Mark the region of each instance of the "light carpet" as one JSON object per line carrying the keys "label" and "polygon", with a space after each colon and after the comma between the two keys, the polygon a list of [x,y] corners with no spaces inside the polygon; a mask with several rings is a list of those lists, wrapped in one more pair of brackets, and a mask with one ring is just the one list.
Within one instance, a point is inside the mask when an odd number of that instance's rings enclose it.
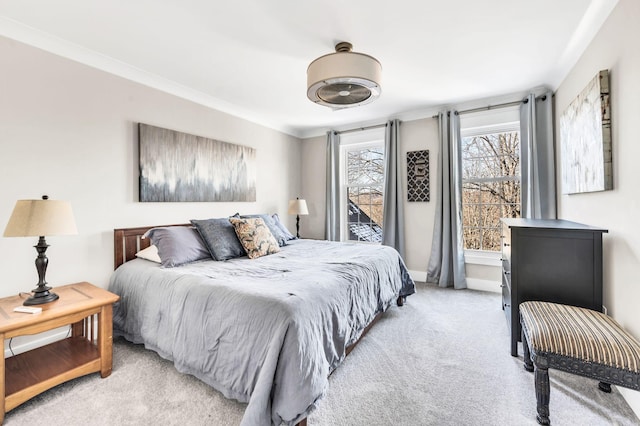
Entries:
{"label": "light carpet", "polygon": [[[391,307],[330,378],[327,394],[309,418],[309,425],[535,425],[536,405],[533,374],[523,370],[522,356],[510,357],[508,332],[499,294],[462,290],[443,289],[418,283],[416,294],[409,297],[405,307]],[[38,396],[6,414],[5,424],[10,426],[63,425],[239,425],[245,405],[224,398],[221,394],[194,378],[177,372],[172,364],[140,346],[116,338],[114,342],[114,366],[112,375],[104,380],[94,374],[68,382]],[[610,394],[599,392],[596,381],[551,370],[551,396],[550,409],[552,425],[640,425],[639,420],[616,389]]]}

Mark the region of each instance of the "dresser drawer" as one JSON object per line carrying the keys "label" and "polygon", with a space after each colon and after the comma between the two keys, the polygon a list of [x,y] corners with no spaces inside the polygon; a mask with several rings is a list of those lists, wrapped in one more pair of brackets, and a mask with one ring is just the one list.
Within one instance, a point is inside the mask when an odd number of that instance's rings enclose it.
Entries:
{"label": "dresser drawer", "polygon": [[512,286],[511,275],[511,271],[503,269],[502,270],[502,288],[506,287],[509,291],[510,293],[513,291]]}
{"label": "dresser drawer", "polygon": [[511,231],[508,226],[503,224],[501,238],[501,254],[502,264],[503,270],[511,271]]}
{"label": "dresser drawer", "polygon": [[502,293],[502,308],[504,312],[507,322],[509,330],[511,330],[511,292],[509,286],[505,283],[503,274]]}
{"label": "dresser drawer", "polygon": [[[509,284],[511,283],[511,265],[508,260],[502,259],[502,276],[508,278]],[[511,285],[508,286],[511,288]]]}

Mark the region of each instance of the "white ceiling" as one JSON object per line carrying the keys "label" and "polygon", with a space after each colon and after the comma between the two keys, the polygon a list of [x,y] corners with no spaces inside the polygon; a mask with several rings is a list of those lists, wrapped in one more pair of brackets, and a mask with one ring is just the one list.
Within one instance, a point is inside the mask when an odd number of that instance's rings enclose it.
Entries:
{"label": "white ceiling", "polygon": [[[194,101],[302,138],[319,134],[330,128],[341,129],[384,121],[389,118],[417,118],[427,116],[446,105],[467,105],[476,100],[498,100],[544,86],[556,89],[619,0],[395,0],[235,0],[1,0],[0,5],[0,34]],[[313,59],[333,51],[338,41],[351,41],[355,51],[375,56],[383,66],[382,96],[366,106],[336,111],[311,103],[306,96],[306,68]]]}

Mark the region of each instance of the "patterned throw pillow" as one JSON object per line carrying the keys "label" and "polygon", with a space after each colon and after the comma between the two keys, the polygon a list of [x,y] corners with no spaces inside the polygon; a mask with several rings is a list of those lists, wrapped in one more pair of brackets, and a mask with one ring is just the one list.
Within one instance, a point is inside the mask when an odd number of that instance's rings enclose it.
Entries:
{"label": "patterned throw pillow", "polygon": [[267,214],[262,214],[240,215],[236,214],[235,216],[243,219],[250,218],[262,218],[268,228],[280,247],[286,245],[288,240],[286,236],[280,229],[275,220],[271,215]]}
{"label": "patterned throw pillow", "polygon": [[254,259],[263,256],[279,252],[280,250],[276,240],[262,218],[235,218],[231,217],[229,220],[233,226],[237,236],[250,259]]}

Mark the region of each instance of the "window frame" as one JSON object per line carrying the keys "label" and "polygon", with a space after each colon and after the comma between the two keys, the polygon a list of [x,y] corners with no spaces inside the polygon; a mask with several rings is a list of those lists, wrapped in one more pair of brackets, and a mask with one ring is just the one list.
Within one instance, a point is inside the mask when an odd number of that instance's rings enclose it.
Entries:
{"label": "window frame", "polygon": [[[514,131],[521,132],[519,116],[519,108],[513,107],[511,108],[505,108],[501,111],[487,111],[480,113],[472,114],[468,117],[461,117],[460,146],[464,138],[491,134],[512,132]],[[501,266],[501,251],[496,251],[469,249],[464,249],[466,263],[491,266]],[[489,178],[489,181],[494,181],[499,182],[505,178]],[[519,181],[522,182],[522,176],[520,175]],[[458,148],[462,149],[462,145]],[[522,193],[520,198],[522,201]]]}
{"label": "window frame", "polygon": [[[381,244],[376,242],[349,240],[348,206],[346,202],[347,198],[347,191],[349,186],[347,182],[347,164],[348,152],[357,151],[373,147],[381,147],[383,151],[383,158],[386,158],[384,135],[385,127],[372,129],[341,135],[340,142],[340,241],[354,242],[366,244]],[[384,192],[386,177],[383,169],[383,178],[380,185],[384,204]]]}

